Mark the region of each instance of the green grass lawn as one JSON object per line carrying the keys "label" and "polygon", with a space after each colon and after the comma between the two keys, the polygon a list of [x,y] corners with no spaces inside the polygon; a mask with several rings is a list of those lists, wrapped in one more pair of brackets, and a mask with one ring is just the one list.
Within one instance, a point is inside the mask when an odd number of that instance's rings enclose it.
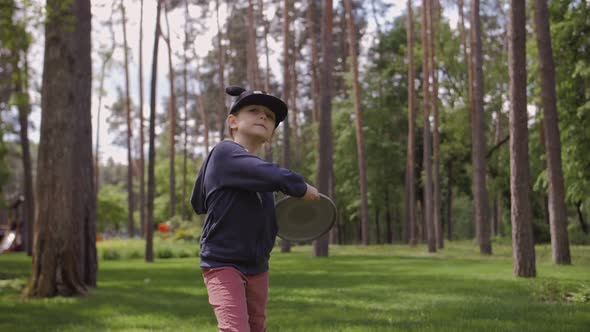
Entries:
{"label": "green grass lawn", "polygon": [[[590,303],[565,301],[562,296],[568,292],[583,296],[590,288],[590,247],[572,247],[573,266],[556,266],[551,263],[551,252],[548,246],[537,246],[537,279],[518,279],[513,277],[510,246],[495,245],[493,257],[481,257],[476,246],[469,242],[447,243],[447,248],[436,254],[427,254],[424,246],[412,248],[405,246],[331,246],[329,258],[311,258],[311,246],[295,247],[292,253],[282,254],[275,249],[271,262],[271,283],[267,322],[269,331],[577,331],[590,331]],[[0,331],[216,331],[216,325],[193,251],[189,258],[159,259],[149,265],[141,259],[99,260],[99,287],[83,298],[20,299],[18,278],[25,279],[30,273],[30,259],[20,253],[0,255],[0,293]],[[99,254],[110,245],[108,241],[99,245]],[[113,247],[125,246],[120,242],[110,242]],[[141,249],[141,242],[129,244]]]}

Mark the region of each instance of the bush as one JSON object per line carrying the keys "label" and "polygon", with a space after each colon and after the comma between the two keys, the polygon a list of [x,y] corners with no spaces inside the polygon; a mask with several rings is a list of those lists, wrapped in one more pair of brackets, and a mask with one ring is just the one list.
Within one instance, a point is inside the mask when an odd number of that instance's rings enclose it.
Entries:
{"label": "bush", "polygon": [[121,257],[120,253],[117,250],[113,249],[105,249],[103,252],[102,256],[103,260],[119,260]]}
{"label": "bush", "polygon": [[189,252],[185,250],[181,250],[178,255],[179,258],[186,258],[191,257],[190,253]]}
{"label": "bush", "polygon": [[576,245],[590,245],[590,234],[588,234],[584,233],[580,225],[576,220],[576,224],[570,224],[568,228],[569,238],[571,244]]}
{"label": "bush", "polygon": [[176,229],[174,233],[174,237],[176,240],[180,240],[188,242],[197,241],[199,240],[199,231],[195,228],[183,228],[181,229]]}
{"label": "bush", "polygon": [[169,248],[162,248],[157,250],[157,257],[163,259],[173,258],[174,256],[174,255],[173,251]]}
{"label": "bush", "polygon": [[142,258],[145,256],[138,250],[133,250],[128,256],[129,259],[137,259]]}

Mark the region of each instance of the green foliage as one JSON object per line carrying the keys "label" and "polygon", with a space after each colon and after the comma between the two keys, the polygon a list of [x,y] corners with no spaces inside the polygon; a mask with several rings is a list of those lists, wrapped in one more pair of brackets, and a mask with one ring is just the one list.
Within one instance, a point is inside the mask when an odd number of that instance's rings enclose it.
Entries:
{"label": "green foliage", "polygon": [[102,252],[102,259],[105,260],[117,260],[121,259],[121,254],[115,249],[107,249]]}
{"label": "green foliage", "polygon": [[551,34],[555,59],[555,64],[557,88],[557,104],[560,120],[564,177],[566,184],[568,202],[575,203],[582,200],[590,195],[590,140],[590,81],[590,60],[587,55],[590,48],[590,41],[587,37],[590,33],[590,8],[585,1],[565,0],[550,2],[551,24]]}
{"label": "green foliage", "polygon": [[98,195],[97,210],[97,232],[103,232],[109,228],[114,228],[114,230],[119,230],[121,226],[125,225],[127,221],[128,206],[127,203],[127,193],[122,184],[118,185],[106,185],[101,188]]}
{"label": "green foliage", "polygon": [[172,249],[165,247],[166,248],[161,248],[157,249],[156,254],[157,257],[161,259],[165,259],[172,258],[175,256],[173,251],[172,250]]}

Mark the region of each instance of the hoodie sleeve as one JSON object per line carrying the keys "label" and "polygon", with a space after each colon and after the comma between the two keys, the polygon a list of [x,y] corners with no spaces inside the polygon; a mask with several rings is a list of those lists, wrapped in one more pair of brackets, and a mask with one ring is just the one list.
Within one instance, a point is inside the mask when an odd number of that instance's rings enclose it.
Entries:
{"label": "hoodie sleeve", "polygon": [[302,176],[288,169],[279,167],[277,164],[267,162],[254,155],[250,154],[242,147],[236,144],[228,142],[219,146],[216,152],[212,157],[208,168],[209,175],[214,181],[217,187],[235,187],[251,191],[264,192],[280,191],[288,195],[296,197],[300,197],[304,196],[307,190],[307,186]]}

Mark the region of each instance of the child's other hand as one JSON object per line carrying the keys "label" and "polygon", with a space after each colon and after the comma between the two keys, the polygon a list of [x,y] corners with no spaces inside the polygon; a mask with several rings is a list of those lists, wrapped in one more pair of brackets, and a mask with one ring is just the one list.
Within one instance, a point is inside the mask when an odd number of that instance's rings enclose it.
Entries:
{"label": "child's other hand", "polygon": [[308,184],[307,185],[307,190],[305,194],[302,198],[304,200],[308,201],[319,200],[320,198],[319,192],[318,192],[317,188],[314,187]]}

